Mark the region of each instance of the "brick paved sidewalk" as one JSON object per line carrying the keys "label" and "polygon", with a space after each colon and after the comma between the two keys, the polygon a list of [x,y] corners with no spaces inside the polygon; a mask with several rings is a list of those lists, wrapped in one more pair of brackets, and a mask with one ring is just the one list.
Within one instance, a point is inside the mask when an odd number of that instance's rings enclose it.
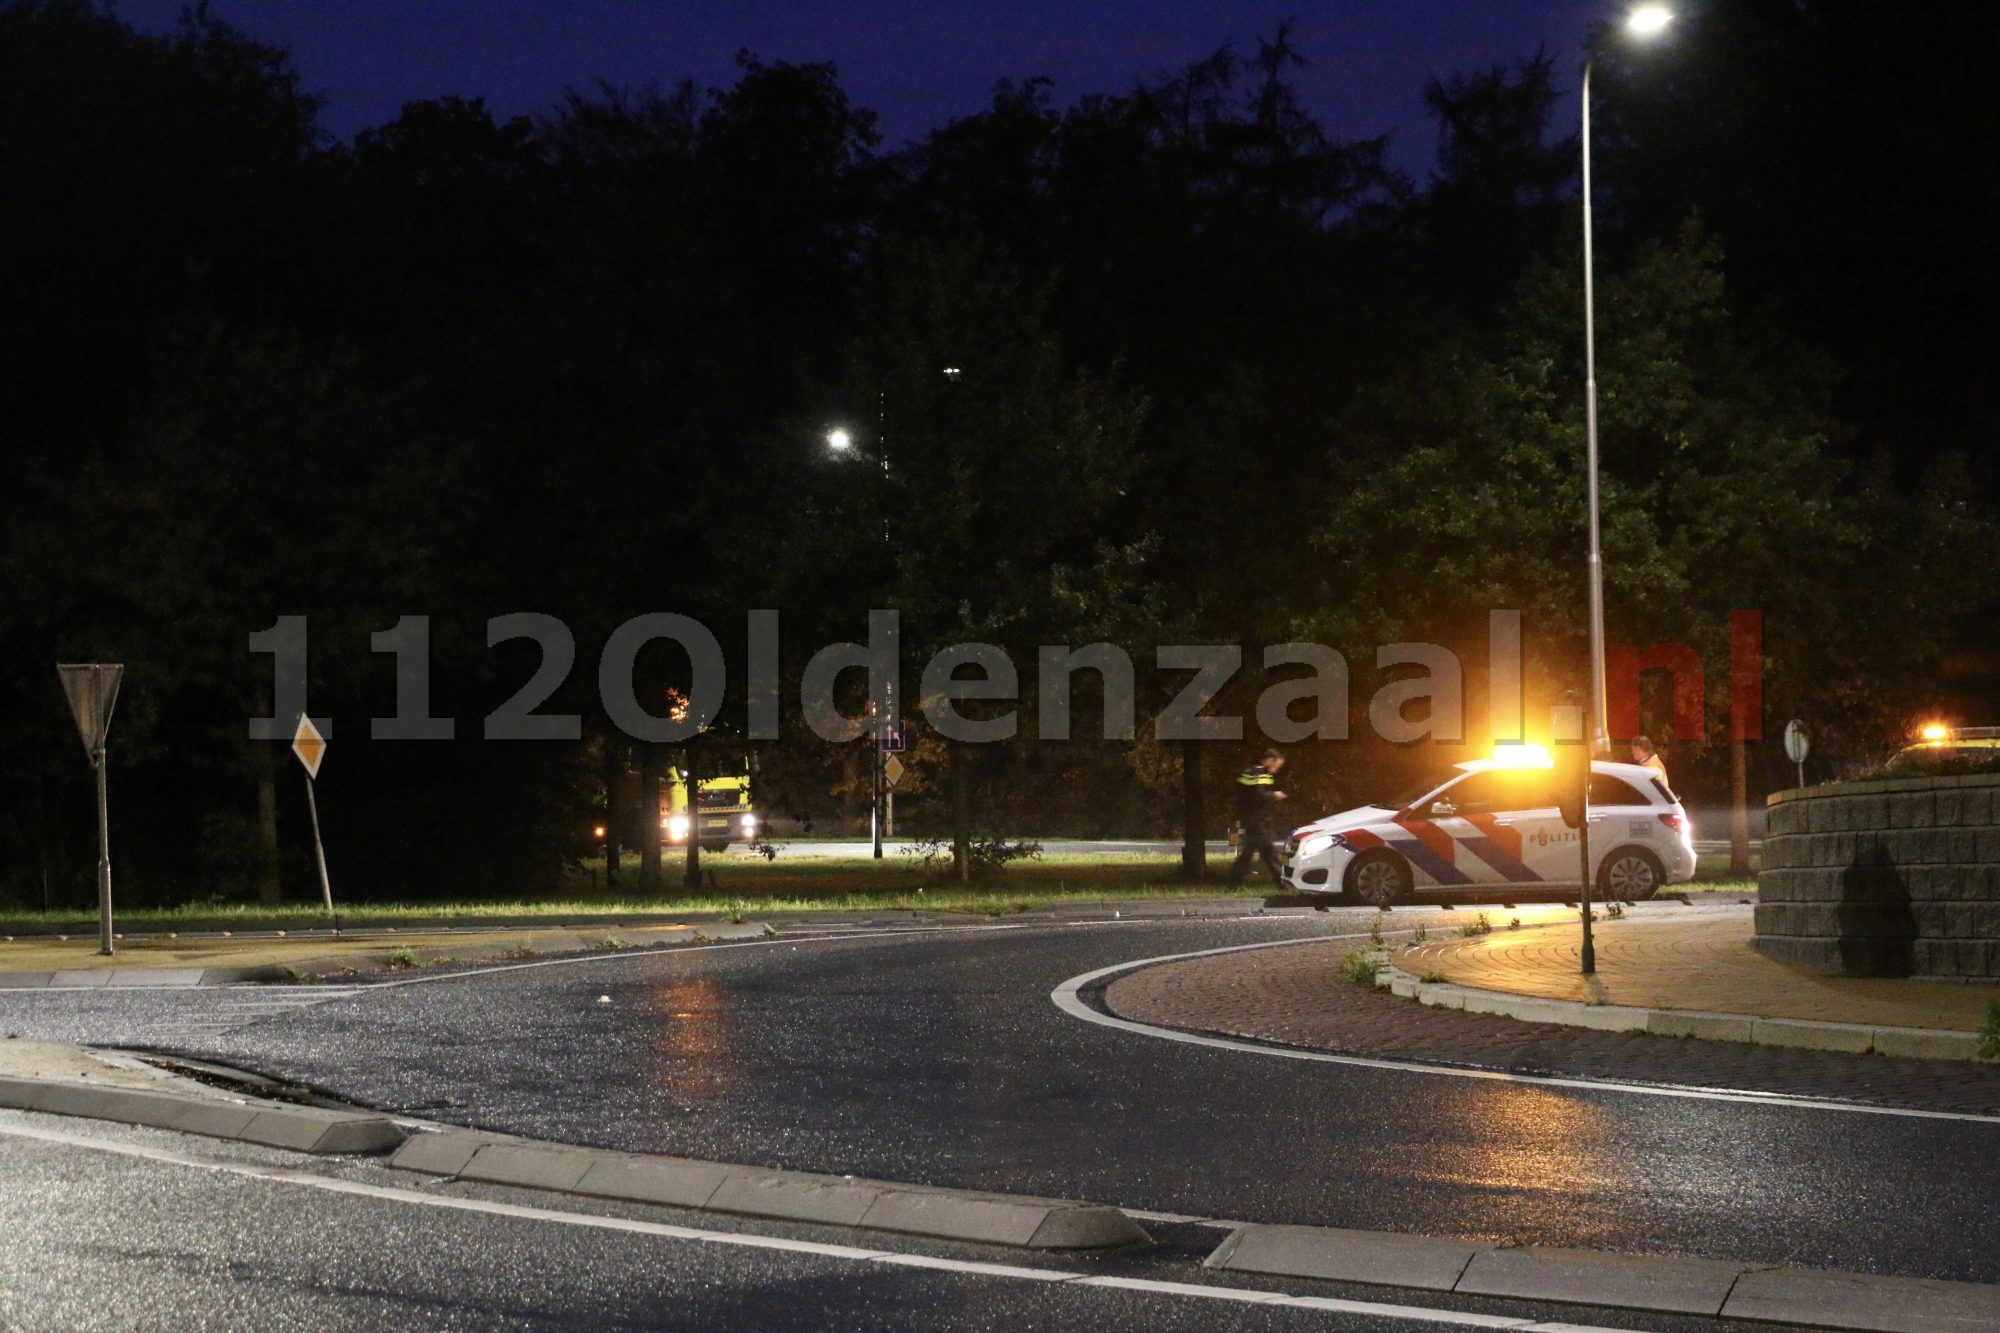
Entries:
{"label": "brick paved sidewalk", "polygon": [[1599,919],[1594,925],[1597,972],[1592,978],[1580,975],[1581,922],[1574,920],[1511,930],[1502,923],[1489,935],[1431,941],[1404,951],[1393,960],[1406,973],[1468,987],[1595,1004],[1699,1011],[1877,1026],[1977,1031],[1996,992],[1995,987],[1934,981],[1822,976],[1768,959],[1750,948],[1753,920],[1747,910],[1679,919]]}
{"label": "brick paved sidewalk", "polygon": [[2000,1114],[2000,1065],[1819,1051],[1580,1029],[1428,1007],[1342,978],[1341,962],[1356,946],[1346,939],[1224,954],[1157,965],[1115,979],[1102,996],[1109,1011],[1137,1022],[1344,1053],[1540,1074],[1777,1093],[1929,1110]]}

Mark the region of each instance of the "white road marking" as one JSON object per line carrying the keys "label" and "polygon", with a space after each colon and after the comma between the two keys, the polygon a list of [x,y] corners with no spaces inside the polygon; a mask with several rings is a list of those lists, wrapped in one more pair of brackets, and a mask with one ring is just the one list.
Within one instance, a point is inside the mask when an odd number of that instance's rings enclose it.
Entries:
{"label": "white road marking", "polygon": [[1750,1091],[1603,1081],[1451,1067],[1410,1061],[1389,1060],[1251,1042],[1178,1030],[1124,1019],[1097,1010],[1084,1002],[1079,992],[1103,978],[1157,964],[1222,954],[1323,942],[1352,936],[1322,936],[1224,947],[1129,961],[1089,971],[1064,981],[1051,992],[1050,999],[1060,1010],[1085,1022],[1160,1039],[1263,1056],[1351,1066],[1392,1072],[1510,1083],[1559,1089],[1725,1102],[1781,1108],[2000,1125],[2000,1116],[1897,1108]]}
{"label": "white road marking", "polygon": [[1043,1269],[759,1235],[719,1231],[456,1196],[445,1196],[318,1175],[308,1171],[205,1158],[164,1148],[17,1125],[0,1125],[0,1135],[30,1139],[188,1168],[390,1202],[692,1242],[777,1251],[852,1262],[921,1268],[987,1278],[1127,1290],[1159,1295],[1220,1300],[1249,1305],[1301,1308],[1391,1320],[1542,1333],[1624,1333],[1613,1329],[1416,1306],[1294,1295],[1274,1291],[1094,1275],[1055,1268]]}

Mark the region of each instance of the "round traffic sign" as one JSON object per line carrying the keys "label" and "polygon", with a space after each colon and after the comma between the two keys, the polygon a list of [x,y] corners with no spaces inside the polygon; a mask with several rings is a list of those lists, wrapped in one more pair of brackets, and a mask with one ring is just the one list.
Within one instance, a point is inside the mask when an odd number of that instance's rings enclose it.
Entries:
{"label": "round traffic sign", "polygon": [[1793,719],[1787,723],[1784,732],[1784,744],[1788,758],[1795,764],[1802,764],[1810,752],[1810,739],[1806,726],[1801,720]]}

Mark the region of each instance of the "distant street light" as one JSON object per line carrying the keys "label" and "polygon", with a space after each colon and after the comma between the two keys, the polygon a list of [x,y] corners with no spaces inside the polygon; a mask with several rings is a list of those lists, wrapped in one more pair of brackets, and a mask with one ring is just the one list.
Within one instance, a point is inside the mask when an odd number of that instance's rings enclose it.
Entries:
{"label": "distant street light", "polygon": [[1631,35],[1644,38],[1659,35],[1674,19],[1673,11],[1663,4],[1640,4],[1627,15],[1626,28]]}
{"label": "distant street light", "polygon": [[[1588,555],[1593,752],[1608,753],[1608,710],[1602,562],[1600,536],[1599,463],[1594,312],[1594,273],[1591,141],[1591,59],[1586,59],[1582,80],[1581,105],[1582,197],[1583,214],[1588,502]],[[1663,4],[1641,4],[1629,11],[1623,27],[1630,36],[1643,39],[1657,36],[1671,24],[1674,13]]]}
{"label": "distant street light", "polygon": [[[871,834],[872,854],[875,859],[883,859],[883,839],[893,812],[893,797],[884,778],[884,753],[881,743],[882,730],[894,720],[894,680],[886,683],[886,707],[881,709],[871,702],[869,710],[875,733],[871,806]],[[854,449],[855,441],[851,432],[842,426],[827,430],[825,440],[830,450],[837,454],[846,454]],[[889,477],[889,465],[885,442],[880,441],[881,467],[885,488]],[[893,546],[888,518],[885,511],[883,533],[885,547]]]}

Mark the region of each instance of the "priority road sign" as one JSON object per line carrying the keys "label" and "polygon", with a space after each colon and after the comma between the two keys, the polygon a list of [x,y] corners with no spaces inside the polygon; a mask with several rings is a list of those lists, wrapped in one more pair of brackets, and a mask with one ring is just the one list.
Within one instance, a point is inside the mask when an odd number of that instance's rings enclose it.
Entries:
{"label": "priority road sign", "polygon": [[301,716],[292,745],[292,750],[306,769],[311,778],[316,779],[327,748],[327,741],[309,717]]}
{"label": "priority road sign", "polygon": [[892,787],[898,782],[905,771],[905,767],[898,757],[892,754],[886,760],[883,771],[886,782]]}
{"label": "priority road sign", "polygon": [[[308,801],[317,864],[325,908],[331,917],[335,913],[316,804],[316,778],[327,748],[326,738],[309,717],[301,715],[291,748],[308,773]],[[339,925],[336,915],[334,920],[337,933]]]}

